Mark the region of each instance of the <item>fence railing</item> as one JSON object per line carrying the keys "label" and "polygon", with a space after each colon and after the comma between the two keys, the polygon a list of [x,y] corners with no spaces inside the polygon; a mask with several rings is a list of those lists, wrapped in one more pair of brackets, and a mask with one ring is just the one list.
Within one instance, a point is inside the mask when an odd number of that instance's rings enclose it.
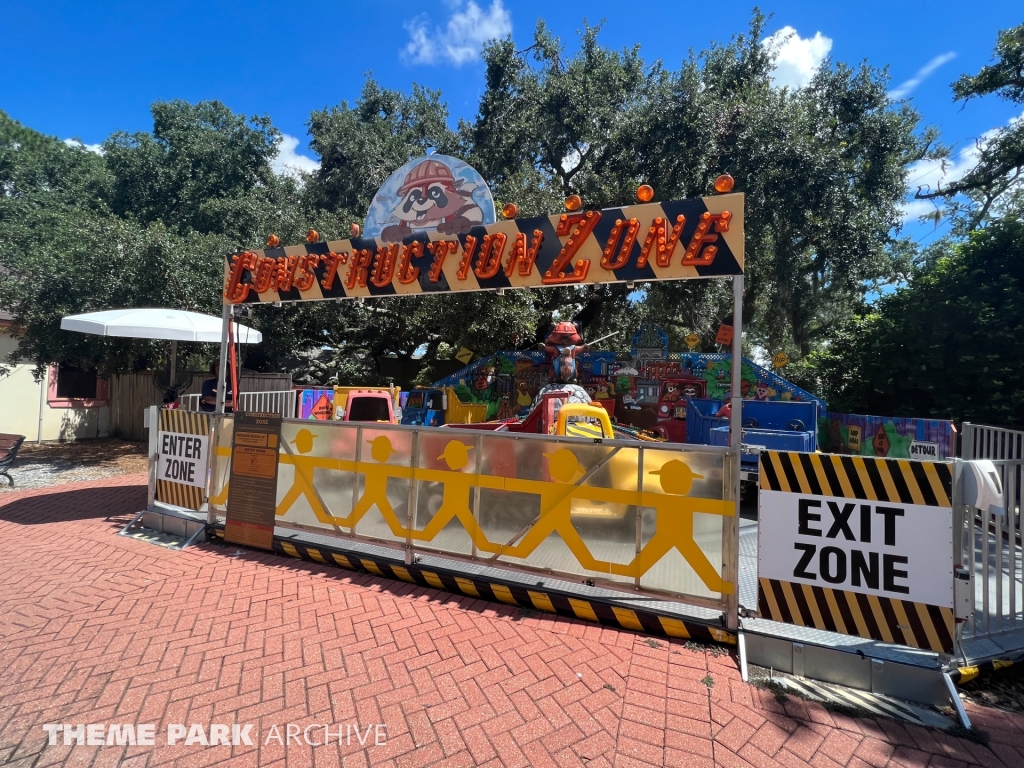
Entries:
{"label": "fence railing", "polygon": [[[733,488],[737,462],[728,449],[705,446],[670,446],[613,440],[599,441],[547,436],[342,422],[292,420],[282,423],[275,525],[330,537],[368,541],[405,552],[408,563],[420,552],[486,565],[587,581],[630,592],[663,596],[735,615],[738,590],[738,520]],[[212,521],[224,520],[228,500],[234,418],[217,418],[209,501]]]}
{"label": "fence railing", "polygon": [[1024,565],[1021,546],[1023,536],[1021,509],[1022,476],[1024,472],[1024,432],[964,422],[962,436],[962,455],[964,460],[985,459],[992,461],[1001,477],[1005,515],[994,514],[989,511],[966,507],[961,564],[972,569],[975,599],[974,616],[964,629],[965,636],[977,637],[1024,629]]}
{"label": "fence railing", "polygon": [[[292,418],[296,417],[297,392],[293,390],[280,390],[282,391],[244,392],[237,397],[237,410],[279,414],[285,418]],[[180,395],[178,408],[188,411],[200,411],[201,394]]]}

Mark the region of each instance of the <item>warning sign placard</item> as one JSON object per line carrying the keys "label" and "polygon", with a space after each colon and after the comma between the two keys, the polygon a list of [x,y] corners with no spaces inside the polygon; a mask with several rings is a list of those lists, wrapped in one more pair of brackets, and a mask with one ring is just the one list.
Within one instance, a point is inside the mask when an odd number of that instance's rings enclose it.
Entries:
{"label": "warning sign placard", "polygon": [[277,450],[268,448],[237,447],[233,455],[232,474],[241,475],[266,479],[272,479],[275,475],[277,468]]}
{"label": "warning sign placard", "polygon": [[230,482],[226,516],[225,541],[245,545],[271,549],[276,510],[277,478],[281,415],[247,412],[236,415],[234,425]]}

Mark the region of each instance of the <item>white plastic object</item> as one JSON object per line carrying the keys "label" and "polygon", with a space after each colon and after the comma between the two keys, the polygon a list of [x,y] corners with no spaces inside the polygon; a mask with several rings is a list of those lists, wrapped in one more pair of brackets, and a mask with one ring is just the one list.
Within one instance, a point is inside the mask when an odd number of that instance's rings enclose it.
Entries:
{"label": "white plastic object", "polygon": [[963,502],[968,505],[998,515],[1004,515],[1002,484],[1000,474],[991,460],[972,460],[966,462],[961,477],[963,485]]}

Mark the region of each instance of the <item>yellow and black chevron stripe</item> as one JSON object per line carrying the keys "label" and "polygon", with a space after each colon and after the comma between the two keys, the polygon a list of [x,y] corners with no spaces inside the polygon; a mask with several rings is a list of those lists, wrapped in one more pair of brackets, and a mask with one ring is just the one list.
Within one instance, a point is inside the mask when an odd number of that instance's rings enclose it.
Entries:
{"label": "yellow and black chevron stripe", "polygon": [[1016,661],[1012,660],[990,660],[973,665],[956,668],[950,672],[950,676],[955,684],[961,684],[969,682],[977,677],[981,674],[991,672],[1012,666],[1016,663],[1020,663],[1020,658]]}
{"label": "yellow and black chevron stripe", "polygon": [[766,578],[759,578],[758,605],[759,616],[766,619],[943,653],[953,653],[954,617],[950,608]]}
{"label": "yellow and black chevron stripe", "polygon": [[565,433],[568,436],[597,439],[601,439],[609,436],[604,435],[603,427],[599,424],[580,421],[571,421],[566,424]]}
{"label": "yellow and black chevron stripe", "polygon": [[767,451],[761,453],[759,479],[760,489],[765,490],[930,506],[951,507],[952,487],[952,465],[948,462],[930,462],[828,454]]}
{"label": "yellow and black chevron stripe", "polygon": [[[176,409],[161,409],[159,413],[159,431],[203,436],[210,434],[210,414],[184,411]],[[203,489],[178,483],[157,479],[156,500],[190,510],[198,510],[205,500]]]}
{"label": "yellow and black chevron stripe", "polygon": [[401,243],[385,243],[381,238],[357,238],[281,247],[225,255],[225,303],[297,301],[545,287],[571,285],[707,278],[742,274],[744,262],[744,194],[734,193],[705,197],[501,221],[473,226],[468,232],[449,235],[421,232],[406,237]]}
{"label": "yellow and black chevron stripe", "polygon": [[[342,550],[287,541],[275,536],[273,546],[274,552],[312,562],[330,565],[445,591],[514,606],[527,610],[537,610],[618,628],[667,637],[732,645],[736,645],[736,635],[720,627],[689,619],[682,619],[624,607],[555,591],[530,589],[518,584],[411,565],[405,565]],[[210,526],[212,537],[223,538],[223,527]]]}

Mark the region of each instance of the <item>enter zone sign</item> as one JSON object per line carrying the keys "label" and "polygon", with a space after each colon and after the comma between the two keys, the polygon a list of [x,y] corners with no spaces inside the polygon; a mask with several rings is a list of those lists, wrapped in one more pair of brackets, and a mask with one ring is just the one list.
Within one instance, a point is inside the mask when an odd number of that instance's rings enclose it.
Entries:
{"label": "enter zone sign", "polygon": [[932,463],[925,471],[924,462],[766,451],[761,458],[758,540],[759,613],[763,618],[883,641],[949,653],[953,646],[953,559],[952,508],[943,476],[949,466]]}
{"label": "enter zone sign", "polygon": [[160,431],[158,435],[158,480],[182,484],[198,488],[205,488],[208,462],[209,435],[184,434]]}

